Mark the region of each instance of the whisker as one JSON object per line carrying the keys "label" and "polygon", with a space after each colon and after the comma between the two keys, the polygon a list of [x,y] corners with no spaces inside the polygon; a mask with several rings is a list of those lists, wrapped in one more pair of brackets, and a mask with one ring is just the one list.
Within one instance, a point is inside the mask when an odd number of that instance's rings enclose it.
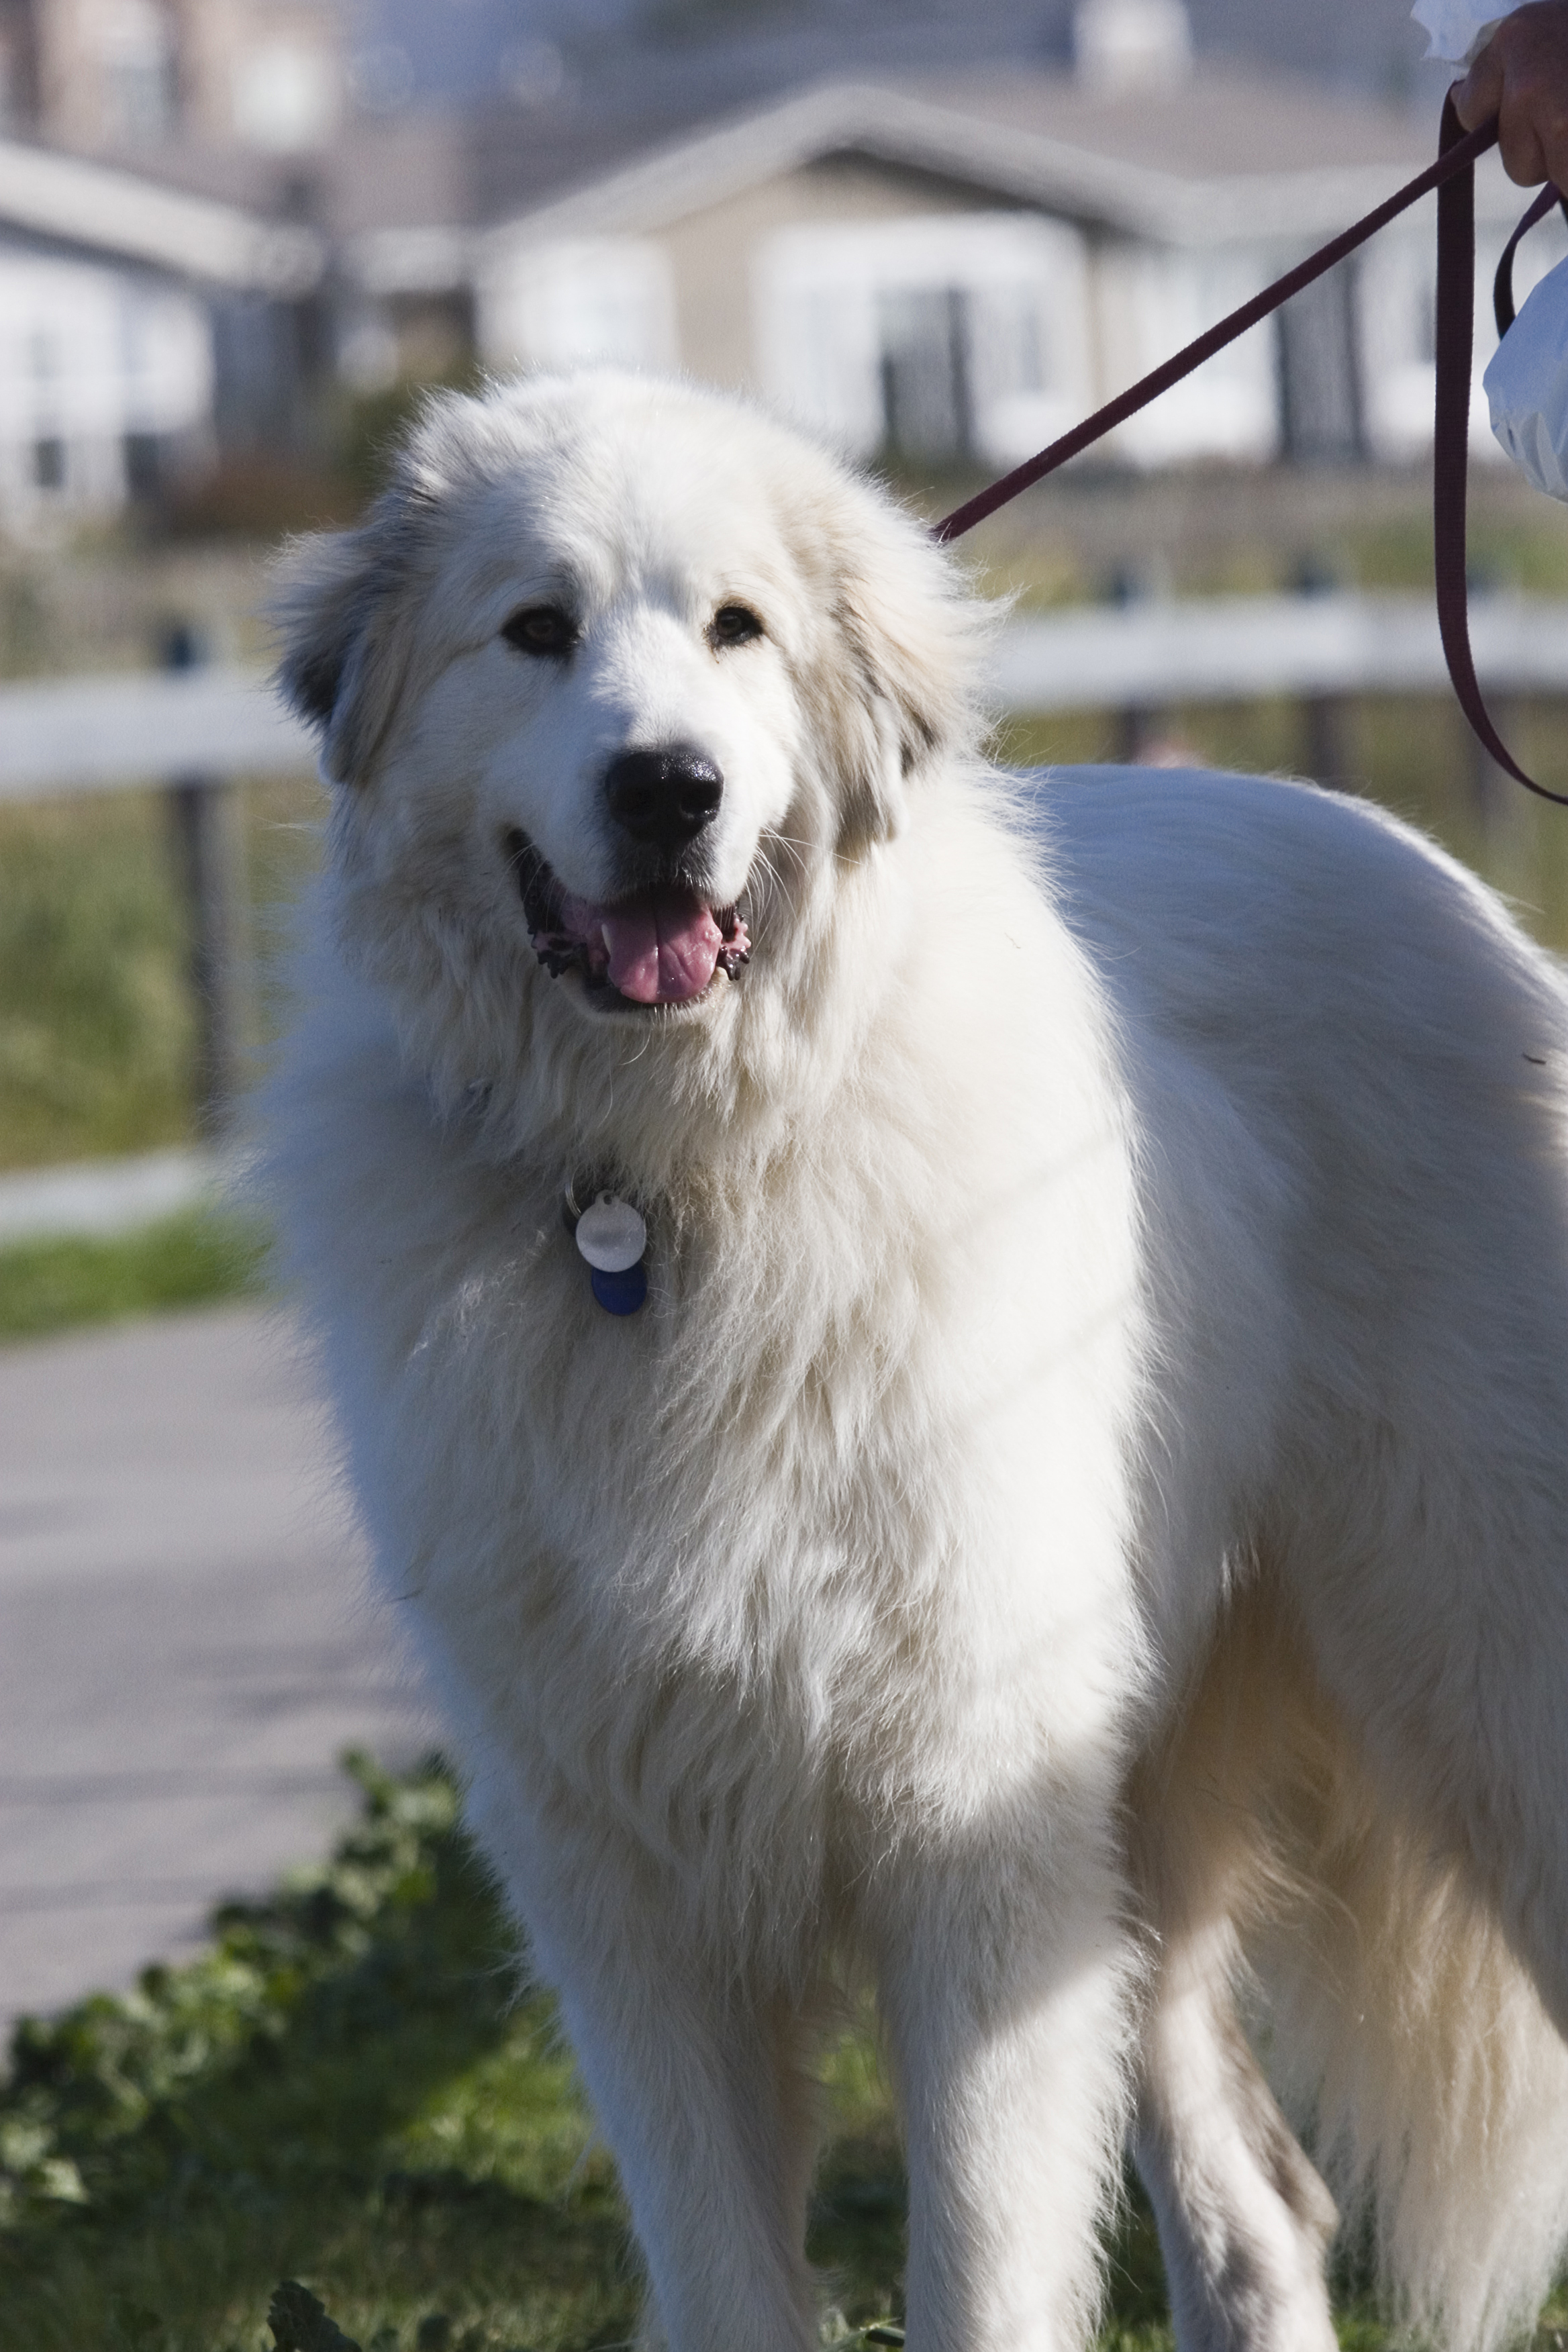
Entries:
{"label": "whisker", "polygon": [[[804,869],[805,862],[805,853],[823,854],[820,845],[810,841],[796,841],[793,837],[776,834],[769,836],[781,845],[803,853],[800,861]],[[856,862],[836,846],[826,853],[837,863],[851,866]]]}

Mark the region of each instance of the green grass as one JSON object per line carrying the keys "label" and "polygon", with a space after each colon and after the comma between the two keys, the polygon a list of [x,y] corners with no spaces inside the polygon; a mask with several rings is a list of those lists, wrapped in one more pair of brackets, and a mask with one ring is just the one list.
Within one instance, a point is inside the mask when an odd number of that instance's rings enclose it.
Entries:
{"label": "green grass", "polygon": [[139,793],[5,812],[0,821],[0,1154],[12,1166],[145,1150],[185,1139],[190,1125],[189,1069],[194,1028],[184,981],[185,929],[157,807]]}
{"label": "green grass", "polygon": [[[195,1038],[188,976],[189,940],[167,810],[161,794],[150,791],[85,796],[0,810],[0,1168],[16,1168],[149,1150],[194,1139],[192,1072]],[[271,1023],[265,973],[279,917],[315,863],[319,789],[304,782],[242,788],[246,857],[259,970],[251,1044],[260,1054]]]}
{"label": "green grass", "polygon": [[[1343,712],[1337,781],[1346,789],[1387,806],[1441,843],[1508,897],[1524,927],[1549,948],[1568,950],[1568,812],[1534,799],[1476,756],[1458,709],[1424,696],[1348,701]],[[1314,761],[1301,706],[1281,699],[1242,706],[1194,706],[1161,712],[1157,729],[1198,761],[1259,773],[1310,774]],[[1105,713],[1067,713],[1008,721],[998,733],[998,756],[1022,765],[1068,764],[1124,757],[1114,720]],[[1522,700],[1497,712],[1506,740],[1530,772],[1551,790],[1568,793],[1568,730],[1561,705]]]}
{"label": "green grass", "polygon": [[[268,1900],[220,1909],[210,1950],[182,1968],[150,1968],[129,1996],[95,1995],[53,2021],[21,2024],[0,2092],[0,2300],[4,2341],[37,2352],[263,2352],[268,2301],[282,2281],[300,2281],[331,2317],[281,2332],[301,2352],[593,2352],[627,2347],[637,2323],[639,2276],[611,2162],[595,2133],[548,1998],[526,1982],[496,1894],[460,1827],[456,1787],[436,1764],[395,1780],[360,1758],[349,1762],[364,1795],[362,1818],[322,1867],[298,1874]],[[868,2032],[849,2032],[824,2064],[831,2128],[814,2200],[808,2244],[830,2302],[824,2340],[855,2337],[871,2322],[900,2316],[906,2192],[892,2103]],[[1109,2305],[1100,2352],[1171,2352],[1173,2339],[1157,2243],[1148,2209],[1131,2180],[1108,2252]],[[1336,2299],[1343,2352],[1391,2352],[1399,2340],[1348,2273]],[[1562,2307],[1552,2305],[1537,2343],[1561,2352]]]}
{"label": "green grass", "polygon": [[[184,1968],[150,1969],[129,1997],[94,1996],[53,2022],[21,2026],[0,2100],[0,2302],[5,2340],[37,2352],[247,2352],[263,2345],[268,2295],[283,2278],[304,2280],[349,2336],[365,2347],[550,2352],[626,2343],[635,2327],[639,2287],[612,2167],[595,2136],[547,1999],[520,1980],[510,1935],[486,1877],[458,1826],[456,1790],[437,1769],[394,1781],[360,1761],[364,1816],[325,1868],[300,1875],[267,1902],[220,1912],[212,1951]],[[868,2044],[852,2037],[828,2064],[837,2136],[824,2169],[813,2235],[847,2324],[886,2315],[895,2302],[901,2255],[902,2181],[889,2105]]]}
{"label": "green grass", "polygon": [[259,1294],[265,1287],[268,1236],[256,1223],[230,1214],[195,1209],[122,1234],[101,1238],[51,1237],[0,1248],[0,1341],[28,1338],[58,1329]]}

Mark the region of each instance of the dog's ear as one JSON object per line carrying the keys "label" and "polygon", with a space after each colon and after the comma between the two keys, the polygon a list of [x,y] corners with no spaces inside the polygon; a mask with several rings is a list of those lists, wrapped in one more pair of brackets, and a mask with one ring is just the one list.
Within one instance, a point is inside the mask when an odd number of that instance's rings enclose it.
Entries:
{"label": "dog's ear", "polygon": [[310,536],[294,542],[281,561],[268,609],[283,643],[276,680],[285,698],[302,719],[321,730],[323,772],[332,782],[348,784],[367,781],[406,676],[408,562],[384,500],[359,530]]}
{"label": "dog's ear", "polygon": [[952,563],[909,517],[881,510],[872,530],[858,531],[840,561],[836,618],[854,668],[863,716],[854,768],[846,831],[868,841],[889,836],[901,823],[904,787],[952,753],[972,747],[979,732],[977,675],[988,619]]}

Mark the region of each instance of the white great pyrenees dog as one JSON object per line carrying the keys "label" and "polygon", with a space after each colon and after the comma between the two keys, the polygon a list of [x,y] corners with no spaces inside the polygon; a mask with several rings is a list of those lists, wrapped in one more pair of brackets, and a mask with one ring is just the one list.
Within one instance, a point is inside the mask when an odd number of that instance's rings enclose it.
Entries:
{"label": "white great pyrenees dog", "polygon": [[[979,749],[984,615],[952,563],[884,493],[760,414],[685,384],[591,372],[433,404],[363,528],[301,547],[282,594],[285,690],[321,730],[334,814],[299,1026],[270,1100],[273,1177],[384,1582],[415,1614],[471,1789],[471,1816],[552,1984],[622,2176],[651,2280],[650,2336],[680,2352],[806,2352],[818,2325],[802,2234],[814,2158],[813,2057],[836,1982],[874,1981],[908,2141],[910,2352],[1053,2352],[1082,2344],[1098,2311],[1097,2234],[1128,2133],[1157,2211],[1183,2352],[1332,2352],[1323,2255],[1342,2211],[1367,2213],[1385,2281],[1411,2319],[1459,2352],[1482,2352],[1532,2318],[1568,2227],[1568,1011],[1563,983],[1483,887],[1371,808],[1277,781],[1103,769],[1009,779]],[[644,1270],[599,1284],[562,1219],[605,1192]]]}

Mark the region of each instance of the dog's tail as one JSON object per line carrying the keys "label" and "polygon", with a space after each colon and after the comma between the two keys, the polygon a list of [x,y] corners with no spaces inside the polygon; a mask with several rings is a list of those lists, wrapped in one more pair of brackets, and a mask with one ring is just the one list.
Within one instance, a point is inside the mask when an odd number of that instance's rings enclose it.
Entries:
{"label": "dog's tail", "polygon": [[1247,1939],[1266,1997],[1268,2068],[1337,2199],[1348,2231],[1364,2231],[1384,2294],[1414,2331],[1456,2352],[1492,2352],[1535,2324],[1568,2239],[1568,2051],[1495,1921],[1456,1869],[1438,1862],[1419,1829],[1391,1823],[1346,1747],[1329,1759],[1320,1749],[1310,1828],[1298,1812],[1274,1891],[1290,1895],[1264,1935]]}

